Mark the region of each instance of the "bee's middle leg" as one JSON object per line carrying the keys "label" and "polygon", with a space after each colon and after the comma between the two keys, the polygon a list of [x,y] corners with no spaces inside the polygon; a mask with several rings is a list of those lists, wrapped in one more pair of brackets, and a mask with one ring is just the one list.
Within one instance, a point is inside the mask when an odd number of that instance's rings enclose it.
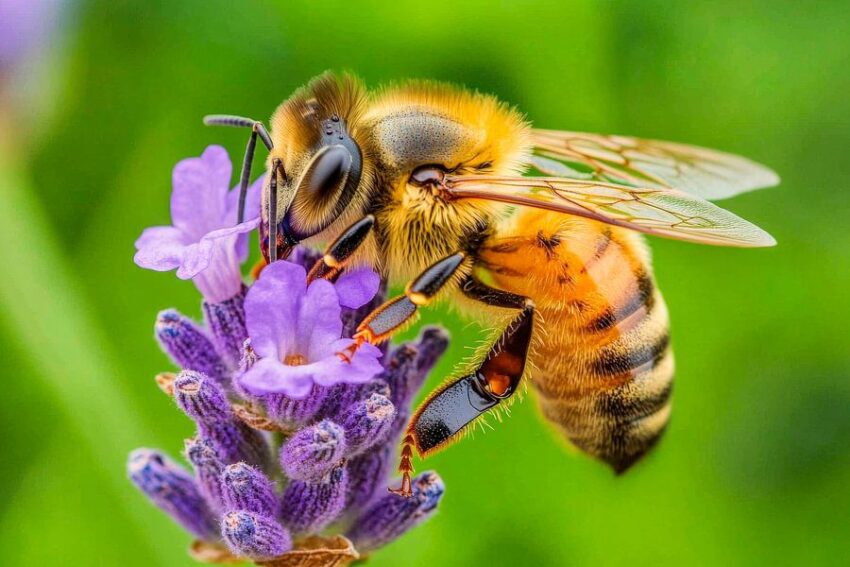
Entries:
{"label": "bee's middle leg", "polygon": [[349,360],[356,350],[364,343],[379,344],[387,339],[413,321],[417,314],[418,308],[429,304],[440,291],[446,287],[465,266],[465,254],[458,252],[443,258],[427,268],[415,279],[408,284],[403,294],[390,299],[366,316],[357,328],[353,336],[354,343],[344,351],[337,354],[344,360]]}
{"label": "bee's middle leg", "polygon": [[390,491],[405,496],[411,496],[412,450],[414,446],[421,457],[450,444],[464,428],[480,416],[508,399],[518,390],[525,368],[534,325],[534,305],[530,300],[522,296],[489,287],[472,277],[468,277],[461,283],[461,289],[467,296],[490,306],[513,308],[521,310],[493,345],[479,366],[463,376],[441,386],[422,403],[408,425],[403,441],[399,470],[402,474],[402,487]]}

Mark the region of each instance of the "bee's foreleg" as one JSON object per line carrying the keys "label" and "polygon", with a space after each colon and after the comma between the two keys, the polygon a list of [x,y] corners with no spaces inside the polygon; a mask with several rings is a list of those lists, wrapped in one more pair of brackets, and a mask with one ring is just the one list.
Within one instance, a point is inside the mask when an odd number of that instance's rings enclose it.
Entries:
{"label": "bee's foreleg", "polygon": [[378,344],[388,339],[407,324],[413,321],[420,306],[428,305],[433,299],[459,272],[464,265],[465,253],[457,252],[436,262],[423,271],[418,277],[408,284],[404,294],[388,300],[365,317],[356,330],[353,336],[355,342],[338,356],[347,361],[363,343]]}
{"label": "bee's foreleg", "polygon": [[273,150],[273,145],[270,137],[262,122],[243,117],[230,115],[208,115],[203,118],[205,125],[216,125],[251,128],[251,135],[249,139],[244,158],[240,178],[240,187],[237,223],[242,223],[244,219],[245,202],[256,145],[257,137],[261,138],[268,150]]}
{"label": "bee's foreleg", "polygon": [[356,251],[360,247],[372,230],[375,220],[371,214],[363,217],[350,226],[328,246],[322,258],[314,264],[308,275],[308,283],[316,279],[325,279],[333,282],[338,278],[345,266]]}
{"label": "bee's foreleg", "polygon": [[392,491],[405,496],[410,496],[410,477],[413,470],[411,462],[413,446],[422,457],[443,447],[454,439],[473,421],[509,398],[517,391],[524,373],[534,325],[534,306],[531,301],[521,296],[489,287],[470,277],[462,283],[461,288],[467,296],[486,303],[491,306],[519,308],[520,312],[511,322],[488,352],[485,358],[479,366],[463,376],[440,387],[425,400],[415,413],[408,426],[403,441],[399,470],[403,475],[401,488]]}

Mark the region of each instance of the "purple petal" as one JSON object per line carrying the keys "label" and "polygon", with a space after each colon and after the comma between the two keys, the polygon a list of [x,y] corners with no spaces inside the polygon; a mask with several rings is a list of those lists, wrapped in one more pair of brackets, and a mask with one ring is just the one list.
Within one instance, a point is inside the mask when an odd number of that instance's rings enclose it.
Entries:
{"label": "purple petal", "polygon": [[306,397],[310,392],[312,388],[315,365],[288,366],[272,358],[263,358],[255,364],[244,374],[239,379],[240,385],[247,391],[256,396],[283,393],[293,398],[300,399]]}
{"label": "purple petal", "polygon": [[355,309],[367,303],[374,297],[378,290],[380,285],[380,276],[368,267],[347,272],[340,277],[335,284],[336,290],[339,297],[339,304],[344,307]]}
{"label": "purple petal", "polygon": [[167,271],[179,267],[182,261],[187,242],[179,229],[169,226],[156,226],[145,229],[135,243],[137,251],[134,257],[134,262],[140,267],[157,271]]}
{"label": "purple petal", "polygon": [[296,352],[305,355],[309,361],[316,361],[327,355],[327,346],[341,337],[342,325],[340,318],[341,312],[336,291],[333,284],[325,280],[320,279],[311,283],[301,303],[298,314]]}
{"label": "purple petal", "polygon": [[306,293],[306,272],[303,267],[284,261],[278,261],[266,267],[259,278],[249,289],[245,302],[246,322],[253,349],[261,357],[270,357],[278,359],[283,352],[281,348],[294,344],[296,318],[298,311],[299,299]]}
{"label": "purple petal", "polygon": [[323,386],[330,386],[341,383],[362,383],[367,381],[383,370],[381,363],[377,360],[381,355],[380,349],[368,343],[361,345],[352,358],[351,362],[342,361],[335,353],[342,351],[353,342],[349,339],[341,339],[330,344],[331,354],[323,359],[322,363],[315,363],[316,369],[313,378],[316,384]]}
{"label": "purple petal", "polygon": [[[260,205],[262,189],[265,183],[265,174],[248,187],[245,206],[244,219],[253,219],[260,217]],[[238,186],[228,194],[227,205],[228,211],[226,215],[229,224],[235,224],[238,217],[238,203],[239,189]],[[248,255],[248,237],[245,235],[240,235],[237,240],[236,247],[238,262],[244,262]]]}
{"label": "purple petal", "polygon": [[209,146],[199,158],[183,159],[174,169],[172,179],[173,189],[171,197],[171,208],[172,222],[174,226],[196,241],[209,232],[221,228],[225,215],[226,198],[232,171],[231,163],[226,151],[221,146]]}

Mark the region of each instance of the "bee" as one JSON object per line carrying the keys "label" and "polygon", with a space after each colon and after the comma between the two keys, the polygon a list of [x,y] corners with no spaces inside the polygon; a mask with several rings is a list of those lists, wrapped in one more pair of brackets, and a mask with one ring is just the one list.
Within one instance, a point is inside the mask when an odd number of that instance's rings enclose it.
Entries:
{"label": "bee", "polygon": [[422,458],[452,443],[488,412],[504,409],[530,381],[543,414],[575,446],[622,474],[658,442],[669,420],[674,367],[667,308],[653,277],[649,252],[641,233],[711,245],[751,247],[774,246],[775,240],[760,228],[709,202],[779,183],[774,172],[742,157],[683,144],[635,138],[532,128],[519,111],[489,95],[435,82],[407,82],[368,92],[354,76],[323,74],[297,91],[272,114],[270,134],[259,121],[231,116],[209,116],[205,122],[252,128],[242,175],[244,192],[258,136],[269,149],[260,236],[265,263],[286,258],[295,245],[331,243],[307,277],[333,280],[351,266],[370,265],[391,283],[407,282],[404,292],[375,309],[358,327],[351,347],[338,355],[346,360],[364,343],[381,343],[415,320],[419,310],[443,298],[494,330],[493,343],[427,397],[411,418],[402,440],[399,494],[410,495],[413,449]]}

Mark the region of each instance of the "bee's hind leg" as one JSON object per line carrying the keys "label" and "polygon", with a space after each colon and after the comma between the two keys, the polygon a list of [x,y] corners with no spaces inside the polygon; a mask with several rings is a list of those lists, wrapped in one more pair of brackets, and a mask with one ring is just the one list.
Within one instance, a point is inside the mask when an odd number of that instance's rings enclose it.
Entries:
{"label": "bee's hind leg", "polygon": [[530,300],[521,296],[490,287],[469,276],[461,285],[462,291],[469,297],[492,306],[520,309],[520,313],[514,318],[491,348],[479,366],[465,375],[440,387],[424,401],[413,416],[403,439],[399,470],[402,474],[402,486],[398,489],[390,489],[395,493],[405,496],[411,496],[412,450],[414,446],[420,456],[424,456],[447,445],[473,421],[509,398],[518,390],[525,368],[534,325],[534,305]]}

